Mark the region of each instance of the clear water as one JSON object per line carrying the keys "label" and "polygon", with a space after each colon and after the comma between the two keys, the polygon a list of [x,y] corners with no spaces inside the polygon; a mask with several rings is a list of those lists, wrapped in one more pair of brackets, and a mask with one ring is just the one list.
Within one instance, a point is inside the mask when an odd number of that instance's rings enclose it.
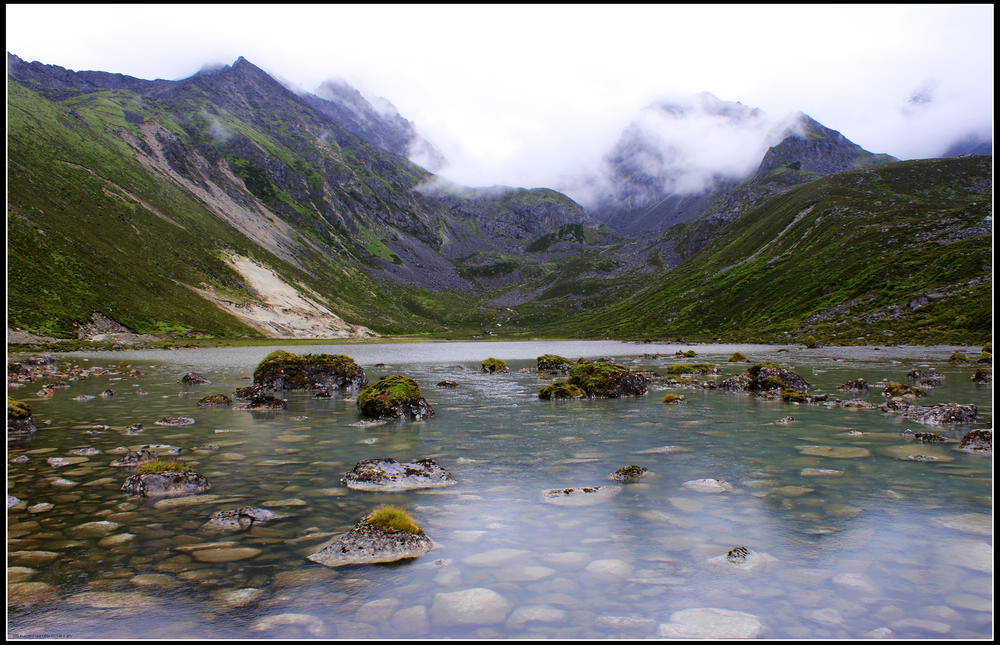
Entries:
{"label": "clear water", "polygon": [[[39,433],[30,442],[8,446],[8,491],[30,506],[50,502],[52,509],[31,513],[23,507],[8,512],[8,566],[30,566],[28,581],[50,584],[37,599],[8,604],[8,636],[95,638],[648,638],[679,609],[713,607],[755,614],[771,638],[861,638],[878,634],[901,638],[989,638],[992,634],[992,459],[957,452],[955,442],[915,450],[952,459],[928,464],[898,459],[903,428],[938,432],[956,440],[972,428],[992,428],[992,387],[972,384],[973,367],[947,364],[952,348],[804,349],[769,346],[700,345],[693,360],[672,357],[683,346],[594,342],[494,342],[287,347],[292,352],[348,353],[364,367],[371,381],[386,373],[402,372],[416,379],[437,415],[431,420],[358,429],[355,401],[287,392],[288,409],[271,415],[195,406],[201,396],[247,385],[256,363],[274,347],[69,354],[62,360],[83,365],[129,365],[144,372],[138,379],[119,373],[80,380],[46,400],[34,396],[40,383],[9,391],[32,405]],[[657,386],[644,398],[541,402],[534,358],[541,354],[614,358],[633,367],[660,369],[679,360],[714,363],[728,376],[748,366],[725,361],[737,349],[755,361],[774,360],[795,370],[817,390],[847,399],[835,388],[853,378],[901,380],[914,367],[934,367],[947,378],[921,402],[976,403],[980,416],[972,426],[924,427],[880,412],[798,405],[709,390],[684,389],[686,404],[667,406]],[[436,545],[430,553],[408,562],[329,569],[305,560],[377,505],[387,503],[405,507]],[[108,465],[117,446],[168,443],[213,483],[211,492],[194,503],[165,507],[120,492],[125,473]],[[412,459],[431,456],[459,480],[452,488],[400,493],[358,492],[343,487],[338,479],[362,458]],[[475,588],[490,589],[507,603],[501,613],[456,626],[434,607],[443,594]],[[240,533],[207,533],[201,527],[213,512],[244,505],[263,506],[287,517]],[[593,506],[565,507],[543,502],[543,490],[594,485],[621,487],[621,493]],[[250,558],[218,562],[200,562],[191,547],[215,541],[258,550]],[[711,561],[740,545],[770,557],[763,569],[747,571]],[[133,534],[132,540],[110,545],[104,536],[82,536],[74,527],[101,519],[119,524],[109,535]],[[867,448],[866,458],[808,457],[800,445]],[[54,469],[45,459],[90,446],[102,451],[81,463]],[[704,477],[725,480],[736,488],[724,494],[698,493],[682,485]],[[607,480],[611,472],[632,463],[650,470],[639,483],[620,485]],[[481,375],[478,362],[492,355],[509,361],[510,375]],[[153,422],[165,413],[195,417],[194,426],[162,428]],[[178,381],[188,370],[205,374],[212,384],[186,387]],[[10,553],[52,551],[49,562],[30,564]],[[118,393],[113,399],[71,400],[110,388]],[[142,422],[144,433],[125,437],[123,427]],[[250,588],[249,601],[233,601],[230,592]],[[809,476],[809,468],[841,471],[827,476]],[[435,387],[443,378],[458,381],[457,389]],[[873,387],[867,398],[878,403],[882,391]],[[88,434],[95,424],[111,426],[106,432]],[[69,487],[53,484],[58,477],[77,483]]]}

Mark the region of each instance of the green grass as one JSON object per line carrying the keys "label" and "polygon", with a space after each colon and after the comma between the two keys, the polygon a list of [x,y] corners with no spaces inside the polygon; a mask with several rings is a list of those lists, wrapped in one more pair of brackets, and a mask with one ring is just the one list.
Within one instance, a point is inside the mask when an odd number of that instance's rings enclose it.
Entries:
{"label": "green grass", "polygon": [[192,468],[188,465],[177,461],[161,460],[157,458],[153,461],[142,465],[135,472],[140,475],[147,474],[155,474],[165,472],[191,472]]}

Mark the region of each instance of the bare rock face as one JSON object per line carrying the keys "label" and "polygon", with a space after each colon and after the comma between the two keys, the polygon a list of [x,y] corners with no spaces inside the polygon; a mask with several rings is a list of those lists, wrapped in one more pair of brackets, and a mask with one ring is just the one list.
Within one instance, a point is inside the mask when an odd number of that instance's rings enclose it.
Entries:
{"label": "bare rock face", "polygon": [[369,523],[367,517],[358,522],[349,532],[322,550],[306,557],[311,561],[331,568],[348,565],[393,562],[398,560],[416,558],[430,551],[433,545],[431,541],[422,531],[418,533],[382,528]]}
{"label": "bare rock face", "polygon": [[457,483],[452,475],[430,458],[419,459],[415,462],[398,462],[390,457],[382,459],[369,459],[358,462],[353,469],[341,478],[341,482],[349,488],[357,490],[380,491],[395,491],[452,486]]}
{"label": "bare rock face", "polygon": [[210,384],[210,381],[202,375],[194,372],[188,372],[181,378],[181,382],[186,385],[191,385]]}
{"label": "bare rock face", "polygon": [[613,481],[617,481],[623,483],[630,483],[638,481],[641,477],[645,475],[647,471],[646,467],[635,465],[630,465],[618,469],[609,476]]}

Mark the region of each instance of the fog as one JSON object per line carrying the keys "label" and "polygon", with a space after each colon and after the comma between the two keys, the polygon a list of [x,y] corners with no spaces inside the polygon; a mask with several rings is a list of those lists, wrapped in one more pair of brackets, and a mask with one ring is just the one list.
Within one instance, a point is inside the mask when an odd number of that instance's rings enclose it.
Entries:
{"label": "fog", "polygon": [[[146,78],[182,79],[209,65],[230,64],[242,55],[296,91],[316,93],[325,82],[338,78],[355,88],[378,110],[391,117],[391,107],[414,125],[429,147],[410,151],[415,161],[431,164],[430,150],[439,150],[446,163],[437,170],[447,181],[466,186],[556,186],[583,200],[582,178],[608,178],[607,158],[625,134],[649,133],[645,154],[653,173],[676,191],[697,190],[709,177],[747,173],[795,113],[803,112],[869,150],[905,158],[934,157],[966,134],[993,138],[993,5],[761,5],[61,5],[7,5],[7,50],[23,58],[78,70],[99,70]],[[724,103],[741,103],[751,116],[737,123],[706,111],[702,91]],[[672,118],[652,107],[667,102],[689,106],[686,118]]]}

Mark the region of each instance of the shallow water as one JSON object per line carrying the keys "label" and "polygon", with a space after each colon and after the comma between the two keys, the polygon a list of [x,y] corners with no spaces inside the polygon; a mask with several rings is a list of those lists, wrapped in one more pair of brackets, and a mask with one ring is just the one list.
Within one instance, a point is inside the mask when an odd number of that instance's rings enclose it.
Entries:
{"label": "shallow water", "polygon": [[[89,638],[392,638],[617,638],[650,637],[680,609],[712,607],[754,614],[771,638],[861,638],[889,633],[896,638],[988,638],[992,633],[992,459],[957,452],[957,439],[973,428],[992,428],[992,387],[972,384],[973,367],[947,364],[952,348],[811,349],[729,345],[676,346],[603,342],[491,342],[287,347],[295,353],[346,353],[363,365],[370,380],[399,371],[415,378],[437,414],[431,420],[360,428],[353,399],[315,400],[307,393],[285,392],[289,408],[275,415],[196,407],[198,398],[247,385],[256,363],[274,347],[70,354],[61,358],[83,365],[129,365],[144,372],[136,379],[121,373],[83,379],[40,400],[38,382],[10,392],[31,404],[39,431],[31,441],[8,447],[8,492],[25,503],[8,512],[8,562],[16,576],[20,601],[8,605],[8,635]],[[917,403],[976,403],[979,417],[971,426],[925,427],[878,411],[796,405],[710,390],[670,390],[688,399],[678,406],[661,404],[664,389],[656,384],[644,398],[541,402],[534,358],[541,354],[613,358],[630,366],[661,370],[673,362],[714,362],[727,377],[748,367],[725,361],[737,349],[755,361],[774,360],[795,370],[818,391],[849,400],[835,388],[853,378],[900,380],[914,367],[935,367],[946,379]],[[436,545],[430,553],[409,562],[328,569],[304,559],[384,502],[405,507]],[[179,504],[143,501],[120,492],[126,472],[110,467],[115,447],[165,443],[183,448],[180,457],[212,481],[212,491]],[[392,494],[352,491],[338,481],[360,459],[386,457],[407,461],[428,455],[455,475],[457,486]],[[286,517],[241,533],[209,533],[201,527],[213,512],[245,505],[266,507]],[[449,592],[490,589],[501,608],[457,624],[443,609]],[[617,493],[589,506],[561,506],[542,501],[545,489],[607,485]],[[929,447],[902,440],[905,428],[942,433],[953,442]],[[609,473],[631,463],[650,469],[637,484],[610,482]],[[730,482],[734,490],[718,494],[696,492],[683,484],[706,477]],[[745,545],[763,564],[744,570],[725,561],[726,553]],[[810,455],[807,446],[863,448],[866,456],[844,458]],[[103,452],[58,469],[45,460],[90,447]],[[508,360],[511,374],[481,375],[478,362],[490,355]],[[166,414],[194,417],[195,425],[163,428],[153,421]],[[178,381],[188,370],[203,373],[212,384],[186,387]],[[81,524],[102,520],[115,523],[106,535],[94,534]],[[926,464],[898,458],[914,452],[945,458]],[[71,400],[110,388],[118,392],[112,399]],[[120,430],[139,421],[145,432],[127,437]],[[673,352],[692,348],[698,357],[674,359]],[[457,389],[435,387],[443,378],[458,381]],[[882,391],[873,387],[866,398],[878,404]]]}

